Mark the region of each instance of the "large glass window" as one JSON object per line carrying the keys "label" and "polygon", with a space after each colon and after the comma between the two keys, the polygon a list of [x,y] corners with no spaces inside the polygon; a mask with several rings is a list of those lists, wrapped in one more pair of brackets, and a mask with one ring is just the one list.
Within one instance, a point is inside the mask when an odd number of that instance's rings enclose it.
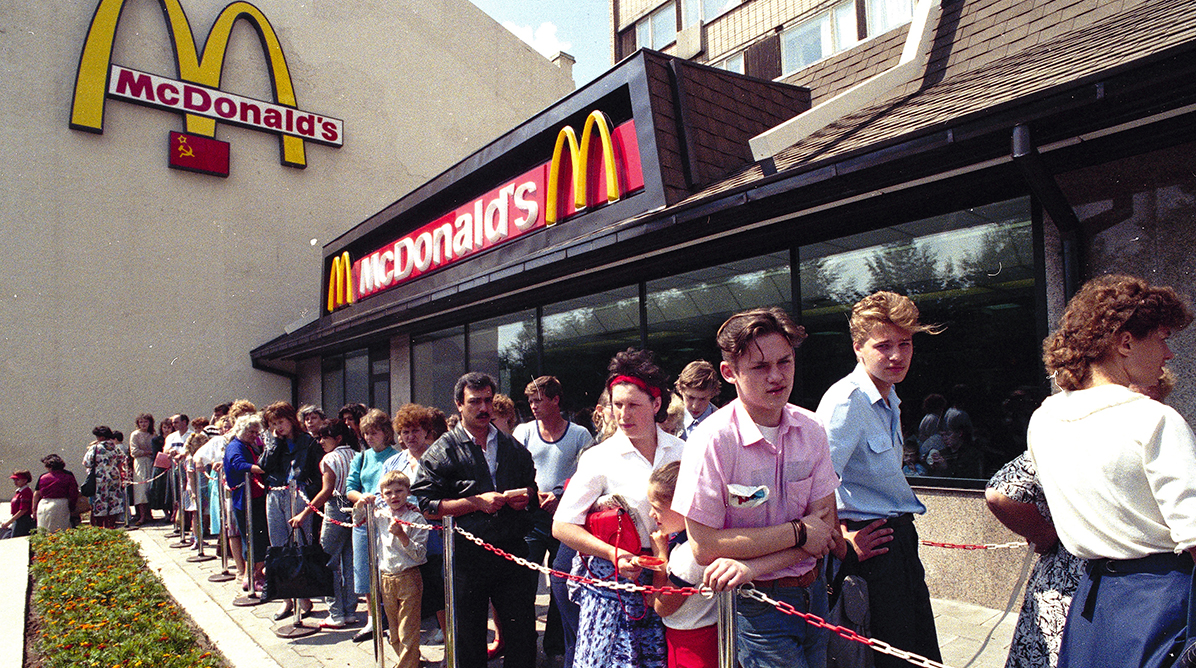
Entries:
{"label": "large glass window", "polygon": [[[732,314],[752,308],[778,306],[792,313],[792,281],[788,250],[647,282],[646,298],[648,347],[655,352],[662,367],[675,378],[688,363],[697,359],[704,359],[716,365],[722,357],[713,338],[721,324]],[[734,388],[724,387],[723,400],[734,398]]]}
{"label": "large glass window", "polygon": [[325,356],[322,360],[322,403],[325,412],[334,413],[347,403],[358,403],[390,411],[390,391],[389,345],[384,343],[367,349],[360,349],[341,354]]}
{"label": "large glass window", "polygon": [[683,27],[687,28],[699,22],[707,23],[740,4],[741,0],[681,0]]}
{"label": "large glass window", "polygon": [[[853,47],[865,37],[874,37],[911,21],[914,0],[847,0],[830,9],[790,27],[782,32],[782,70],[784,74],[792,73],[826,57]],[[865,21],[862,27],[859,23],[857,11],[863,11]]]}
{"label": "large glass window", "polygon": [[1036,315],[1034,245],[1028,199],[1018,199],[800,247],[801,315],[810,337],[802,347],[804,396],[798,402],[814,408],[826,387],[850,372],[856,363],[847,326],[851,305],[863,296],[885,288],[910,296],[920,308],[922,322],[944,325],[941,335],[915,335],[915,354],[908,377],[897,388],[903,401],[902,420],[908,446],[917,445],[909,470],[911,474],[986,480],[996,469],[1025,449],[1025,423],[1040,399],[1043,386]]}
{"label": "large glass window", "polygon": [[868,31],[868,35],[879,35],[908,22],[912,19],[913,0],[866,0],[866,11]]}
{"label": "large glass window", "polygon": [[500,392],[506,393],[518,402],[523,398],[522,390],[536,375],[538,349],[535,310],[529,310],[518,313],[506,315],[469,325],[469,370],[488,373],[498,381]]}
{"label": "large glass window", "polygon": [[567,412],[593,407],[606,379],[608,361],[618,351],[641,346],[639,295],[636,285],[544,306],[542,320],[543,354],[542,374],[557,376],[561,380],[565,395],[563,406]]}
{"label": "large glass window", "polygon": [[[693,359],[720,360],[714,333],[730,314],[755,307],[778,306],[794,314],[810,335],[800,349],[792,402],[814,410],[828,387],[853,370],[856,360],[847,328],[851,305],[866,295],[885,288],[910,296],[920,308],[923,322],[943,324],[942,334],[917,334],[912,369],[897,390],[903,401],[903,427],[910,450],[910,475],[983,481],[1025,447],[1026,421],[1043,396],[1034,229],[1027,197],[789,248],[773,248],[769,253],[542,306],[505,315],[412,338],[413,400],[452,412],[452,386],[465,370],[487,371],[522,406],[522,389],[535,375],[557,375],[565,388],[564,411],[570,419],[588,425],[588,412],[601,392],[609,360],[617,351],[646,344],[673,378]],[[326,396],[333,396],[329,381],[357,363],[353,354],[325,362]],[[726,386],[721,401],[733,399],[734,389]],[[798,276],[793,276],[792,257],[798,258]]]}
{"label": "large glass window", "polygon": [[414,338],[412,342],[412,396],[415,403],[439,408],[451,416],[455,411],[453,389],[456,382],[465,371],[465,336],[464,327],[455,327]]}
{"label": "large glass window", "polygon": [[805,67],[832,54],[834,49],[830,14],[823,14],[783,32],[781,38],[783,72],[788,73]]}

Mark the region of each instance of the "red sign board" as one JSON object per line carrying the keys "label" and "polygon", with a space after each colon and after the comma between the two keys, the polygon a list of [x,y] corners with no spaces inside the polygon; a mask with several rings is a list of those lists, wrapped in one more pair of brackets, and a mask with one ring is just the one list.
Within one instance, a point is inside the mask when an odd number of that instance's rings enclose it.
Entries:
{"label": "red sign board", "polygon": [[170,135],[169,164],[172,168],[224,177],[229,176],[229,143],[214,139],[197,135],[171,131]]}

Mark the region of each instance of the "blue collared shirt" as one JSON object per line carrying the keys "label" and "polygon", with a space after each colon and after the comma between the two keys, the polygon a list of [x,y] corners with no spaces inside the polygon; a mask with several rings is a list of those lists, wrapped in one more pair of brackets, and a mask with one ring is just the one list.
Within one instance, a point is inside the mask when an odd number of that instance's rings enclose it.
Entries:
{"label": "blue collared shirt", "polygon": [[902,472],[903,440],[900,421],[900,402],[894,389],[890,388],[887,404],[862,365],[858,364],[852,373],[832,385],[823,396],[816,413],[826,426],[833,465],[842,482],[836,493],[839,519],[866,520],[897,516],[906,513],[925,513],[925,506],[918,500]]}
{"label": "blue collared shirt", "polygon": [[713,403],[708,403],[707,408],[699,415],[695,417],[690,414],[688,410],[684,410],[683,421],[683,429],[679,437],[686,441],[692,433],[703,420],[711,415],[717,410]]}

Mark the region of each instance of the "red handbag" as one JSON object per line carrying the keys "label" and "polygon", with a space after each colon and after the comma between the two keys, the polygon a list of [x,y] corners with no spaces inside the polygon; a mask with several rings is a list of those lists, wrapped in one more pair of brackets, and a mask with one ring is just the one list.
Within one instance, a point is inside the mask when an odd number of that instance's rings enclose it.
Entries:
{"label": "red handbag", "polygon": [[586,516],[584,527],[593,535],[608,544],[635,555],[641,554],[642,547],[634,515],[626,501],[618,495],[613,495],[595,505],[599,508]]}

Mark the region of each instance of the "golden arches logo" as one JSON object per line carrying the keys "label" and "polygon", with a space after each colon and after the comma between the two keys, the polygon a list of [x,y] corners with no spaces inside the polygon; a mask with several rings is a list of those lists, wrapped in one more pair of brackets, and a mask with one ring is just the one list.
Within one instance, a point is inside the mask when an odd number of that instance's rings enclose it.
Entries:
{"label": "golden arches logo", "polygon": [[588,205],[588,168],[591,142],[597,129],[603,155],[607,203],[619,200],[621,195],[612,136],[610,119],[602,112],[597,110],[590,113],[585,122],[580,143],[572,127],[566,126],[559,131],[554,148],[548,179],[545,212],[545,224],[552,226],[561,219],[559,196],[561,167],[564,151],[568,151],[574,187],[573,200],[575,209],[580,211]]}
{"label": "golden arches logo", "polygon": [[[297,109],[297,101],[288,66],[278,37],[265,14],[252,4],[242,1],[232,2],[221,11],[208,34],[201,57],[198,52],[188,18],[179,0],[159,0],[166,16],[168,29],[171,35],[179,77],[183,81],[218,89],[232,28],[237,20],[243,18],[250,22],[259,35],[268,62],[276,103]],[[99,0],[81,55],[74,89],[70,125],[74,129],[102,133],[107,84],[116,32],[125,0]],[[304,139],[280,134],[283,164],[301,167],[306,166]],[[216,119],[189,113],[185,115],[186,132],[207,137],[215,137]]]}
{"label": "golden arches logo", "polygon": [[346,251],[333,258],[329,274],[327,305],[327,309],[330,313],[340,306],[354,303],[352,262],[349,255]]}

